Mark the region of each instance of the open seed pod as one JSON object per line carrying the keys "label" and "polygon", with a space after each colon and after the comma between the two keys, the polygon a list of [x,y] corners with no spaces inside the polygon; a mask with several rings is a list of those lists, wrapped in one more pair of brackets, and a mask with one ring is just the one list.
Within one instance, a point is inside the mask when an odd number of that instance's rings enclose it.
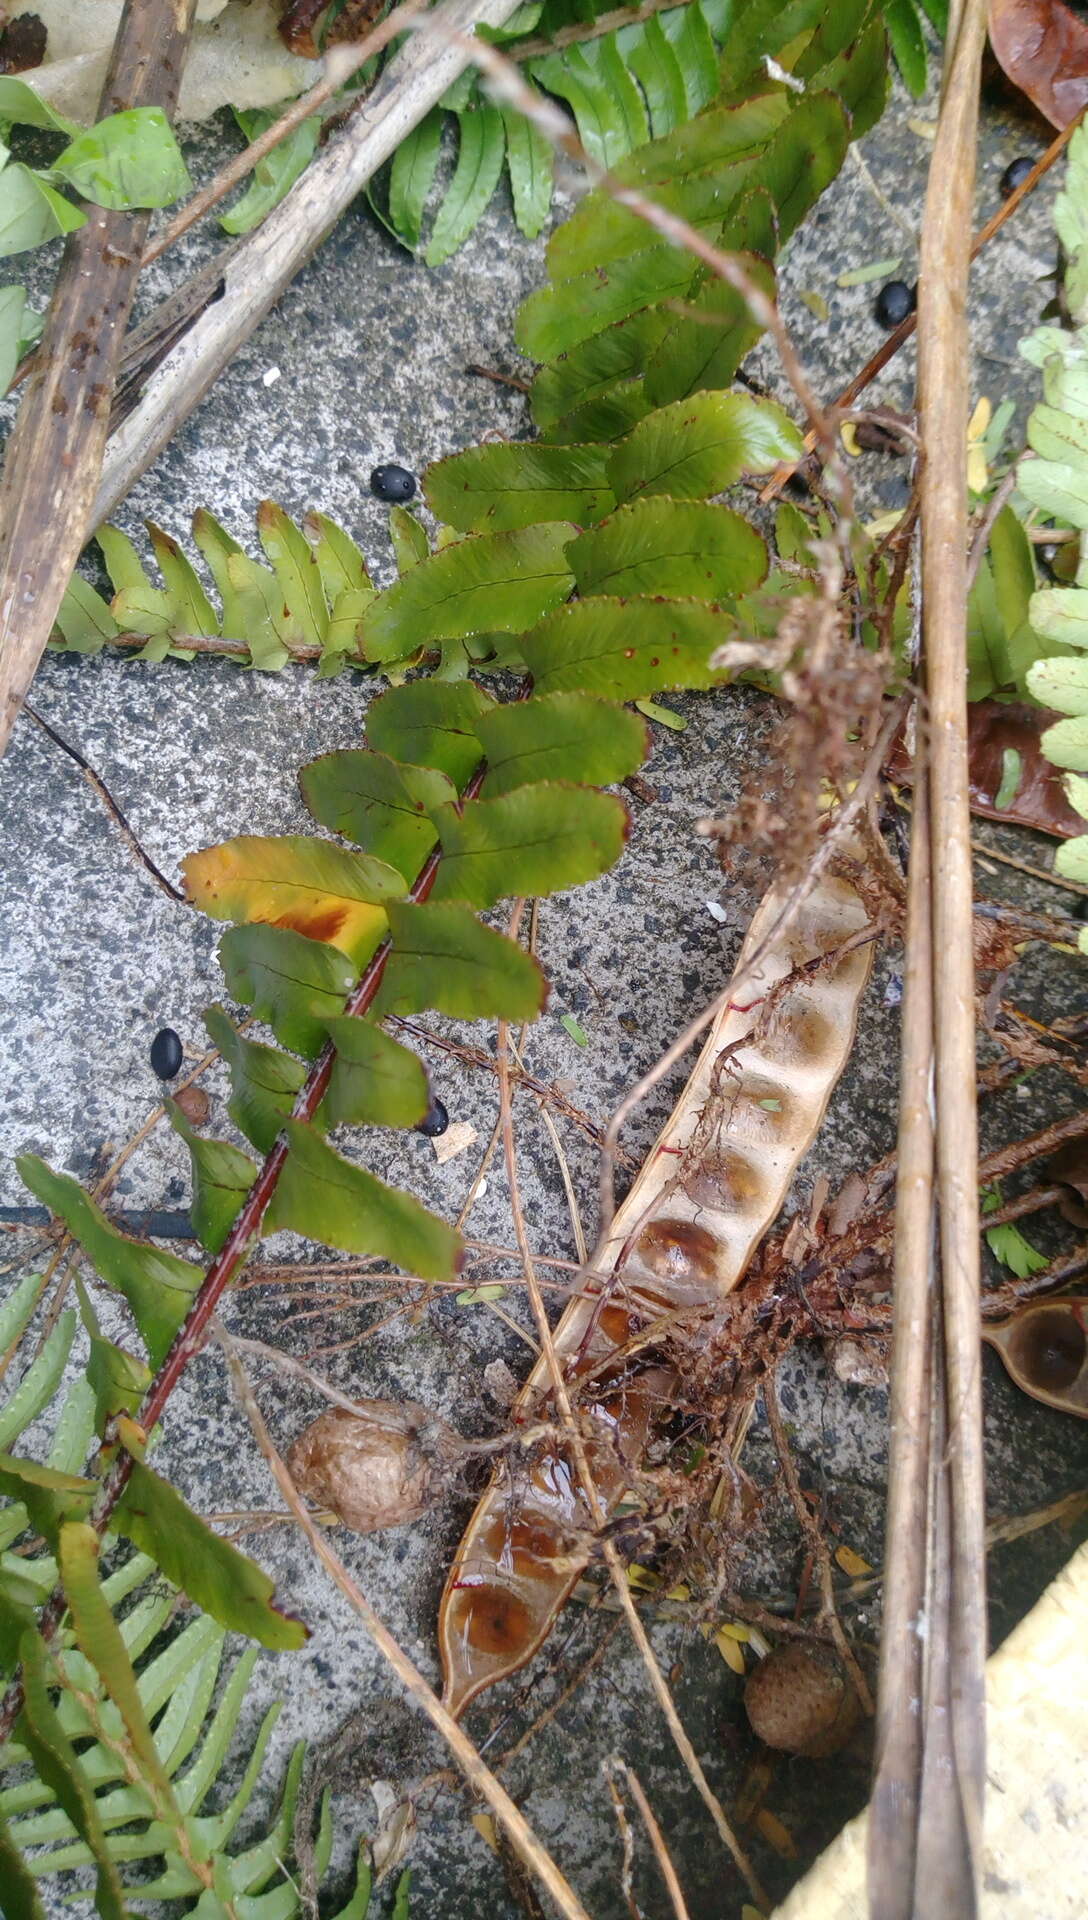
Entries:
{"label": "open seed pod", "polygon": [[996,1350],[1014,1382],[1033,1398],[1060,1411],[1088,1419],[1088,1333],[1086,1327],[1088,1296],[1057,1297],[1026,1306],[1006,1320],[983,1328],[983,1338]]}
{"label": "open seed pod", "polygon": [[811,1758],[823,1758],[841,1749],[853,1732],[861,1712],[856,1692],[837,1660],[817,1649],[790,1643],[776,1649],[751,1672],[744,1690],[744,1705],[754,1733],[770,1747]]}
{"label": "open seed pod", "polygon": [[462,1440],[448,1425],[420,1403],[360,1400],[357,1414],[335,1406],[322,1413],[297,1437],[287,1456],[287,1465],[300,1491],[317,1506],[331,1510],[352,1531],[367,1532],[414,1522],[440,1497],[465,1449]]}

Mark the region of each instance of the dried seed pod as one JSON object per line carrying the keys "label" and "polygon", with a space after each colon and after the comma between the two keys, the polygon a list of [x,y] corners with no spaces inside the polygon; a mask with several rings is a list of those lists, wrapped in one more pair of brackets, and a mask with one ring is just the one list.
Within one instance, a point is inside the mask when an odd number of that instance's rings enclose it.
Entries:
{"label": "dried seed pod", "polygon": [[777,1649],[754,1669],[745,1686],[744,1703],[753,1732],[768,1746],[812,1758],[825,1757],[839,1750],[853,1733],[860,1711],[857,1695],[843,1671],[830,1656],[792,1642]]}
{"label": "dried seed pod", "polygon": [[1042,1302],[1026,1305],[1007,1320],[983,1328],[982,1336],[1000,1356],[1010,1376],[1022,1390],[1045,1405],[1081,1418],[1088,1418],[1088,1301],[1082,1296],[1053,1296]]}
{"label": "dried seed pod", "polygon": [[352,1531],[367,1532],[414,1522],[439,1498],[464,1450],[463,1441],[445,1422],[419,1403],[363,1400],[354,1414],[336,1406],[322,1413],[297,1437],[287,1456],[287,1465],[300,1491],[317,1506],[330,1509]]}

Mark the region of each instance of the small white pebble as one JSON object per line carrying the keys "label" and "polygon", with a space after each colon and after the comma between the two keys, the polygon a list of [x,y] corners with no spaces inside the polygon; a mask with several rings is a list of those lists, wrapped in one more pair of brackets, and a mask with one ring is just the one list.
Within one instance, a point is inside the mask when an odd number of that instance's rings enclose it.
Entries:
{"label": "small white pebble", "polygon": [[444,1133],[432,1139],[431,1143],[438,1163],[442,1164],[461,1154],[479,1138],[477,1131],[469,1122],[457,1122],[447,1128]]}
{"label": "small white pebble", "polygon": [[705,903],[706,909],[713,919],[719,924],[726,924],[729,916],[720,902],[708,899]]}
{"label": "small white pebble", "polygon": [[262,383],[265,388],[269,388],[275,384],[281,377],[281,369],[277,366],[269,366],[262,375]]}

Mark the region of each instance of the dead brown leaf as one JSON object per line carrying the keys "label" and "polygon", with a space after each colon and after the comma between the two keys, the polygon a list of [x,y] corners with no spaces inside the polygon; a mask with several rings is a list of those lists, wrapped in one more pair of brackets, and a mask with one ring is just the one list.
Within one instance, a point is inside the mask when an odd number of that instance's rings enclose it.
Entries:
{"label": "dead brown leaf", "polygon": [[1088,103],[1088,22],[1059,0],[989,0],[989,38],[995,55],[1004,72],[1057,129],[1066,128]]}
{"label": "dead brown leaf", "polygon": [[[972,703],[968,709],[969,775],[972,811],[987,818],[1026,826],[1061,839],[1081,831],[1083,824],[1066,799],[1062,776],[1042,754],[1039,737],[1059,716],[1047,709],[988,699]],[[900,735],[886,766],[891,780],[910,787],[913,783],[913,768]],[[1019,755],[1019,779],[1011,802],[999,811],[993,802],[1004,781],[1006,752]]]}

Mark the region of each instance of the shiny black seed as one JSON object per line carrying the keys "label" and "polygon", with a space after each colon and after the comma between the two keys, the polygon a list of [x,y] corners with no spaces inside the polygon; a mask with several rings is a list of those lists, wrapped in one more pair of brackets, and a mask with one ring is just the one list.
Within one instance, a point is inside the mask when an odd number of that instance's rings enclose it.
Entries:
{"label": "shiny black seed", "polygon": [[155,1074],[164,1081],[172,1080],[180,1071],[183,1061],[183,1049],[180,1037],[173,1029],[165,1027],[157,1032],[151,1044],[149,1055],[150,1064]]}
{"label": "shiny black seed", "polygon": [[370,478],[370,487],[373,494],[384,502],[401,503],[411,500],[416,492],[416,480],[414,475],[404,467],[394,463],[389,463],[373,469]]}
{"label": "shiny black seed", "polygon": [[916,304],[916,291],[901,280],[894,280],[887,283],[878,294],[874,309],[876,319],[883,326],[890,329],[899,325],[913,311]]}
{"label": "shiny black seed", "polygon": [[1002,174],[1000,182],[1000,190],[1003,198],[1007,198],[1021,185],[1035,165],[1035,160],[1029,156],[1020,156],[1012,161]]}
{"label": "shiny black seed", "polygon": [[447,1110],[441,1099],[435,1097],[423,1119],[418,1123],[415,1130],[429,1138],[438,1137],[446,1131],[449,1125],[449,1118]]}

